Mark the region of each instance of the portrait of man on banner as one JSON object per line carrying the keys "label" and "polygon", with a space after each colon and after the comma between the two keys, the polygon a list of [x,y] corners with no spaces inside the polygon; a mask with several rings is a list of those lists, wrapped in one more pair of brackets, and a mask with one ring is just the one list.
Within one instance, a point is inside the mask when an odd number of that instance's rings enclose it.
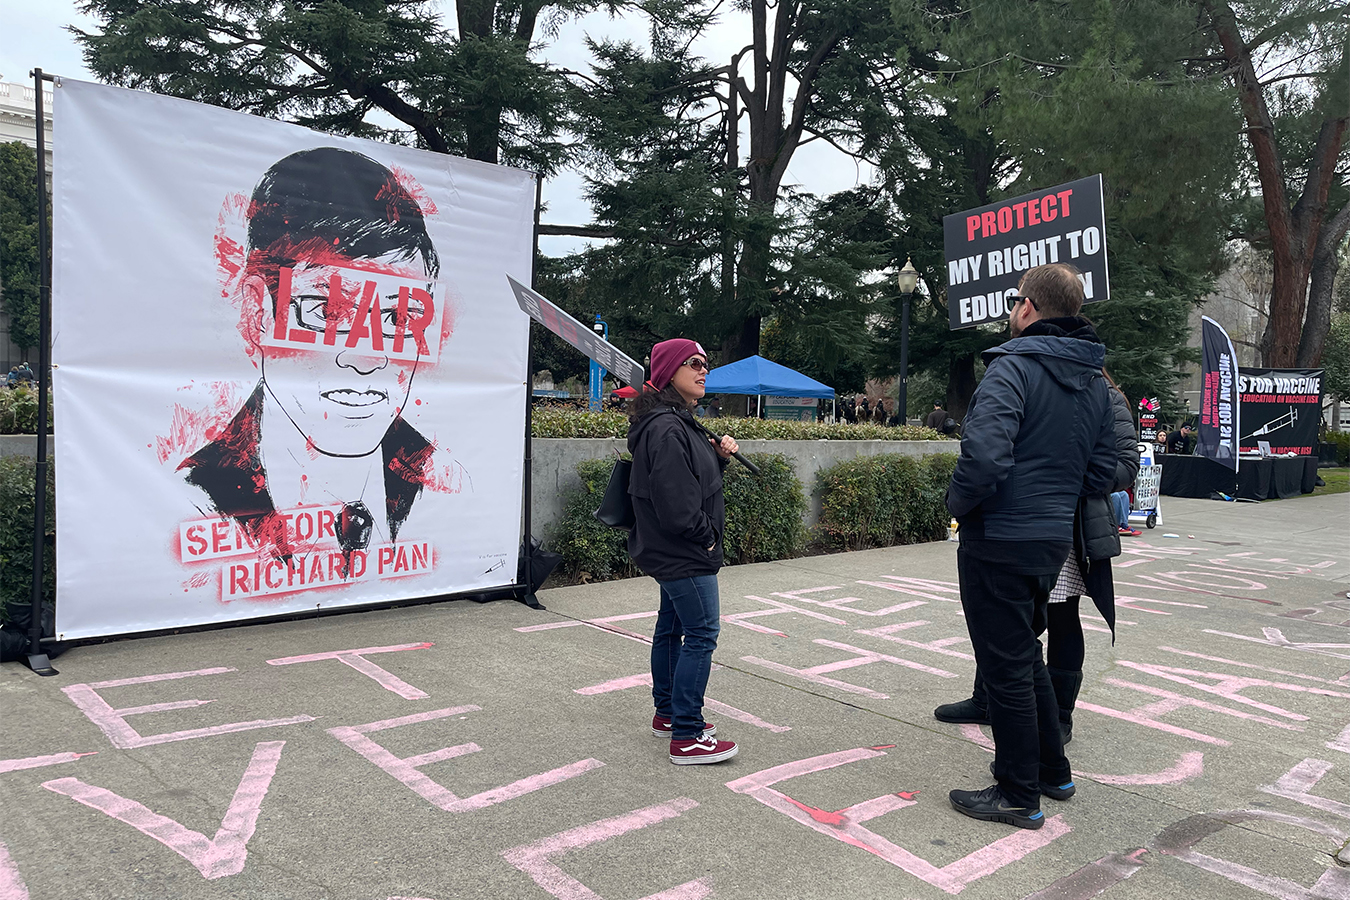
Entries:
{"label": "portrait of man on banner", "polygon": [[257,546],[283,559],[298,549],[286,510],[325,504],[334,510],[327,529],[344,555],[367,549],[373,539],[392,544],[420,495],[431,480],[454,493],[467,485],[457,462],[442,467],[450,478],[436,476],[435,445],[404,419],[419,368],[435,365],[453,323],[439,279],[440,258],[428,232],[417,184],[361,153],[322,146],[291,154],[272,165],[257,183],[242,210],[247,232],[244,247],[222,230],[217,236],[217,261],[223,294],[239,307],[239,332],[261,378],[225,427],[178,465],[187,482],[205,492],[205,511],[233,519]]}

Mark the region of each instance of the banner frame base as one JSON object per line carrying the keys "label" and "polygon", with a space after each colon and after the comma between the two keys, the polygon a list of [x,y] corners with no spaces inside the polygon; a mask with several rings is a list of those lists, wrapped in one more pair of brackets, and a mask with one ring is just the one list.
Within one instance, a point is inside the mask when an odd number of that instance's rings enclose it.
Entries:
{"label": "banner frame base", "polygon": [[26,656],[25,663],[34,674],[45,677],[55,676],[59,674],[58,670],[52,667],[50,660],[47,654],[39,650]]}
{"label": "banner frame base", "polygon": [[[83,637],[67,638],[58,635],[41,638],[43,644],[62,644],[64,653],[76,647],[130,640],[214,631],[259,625],[269,625],[356,613],[366,613],[461,600],[470,600],[480,603],[514,599],[529,605],[522,597],[522,591],[529,591],[529,585],[512,582],[494,587],[444,594],[295,611],[266,616]],[[38,674],[56,674],[54,668],[50,673],[38,672]],[[46,652],[37,654],[46,660]],[[52,669],[49,660],[46,668]]]}

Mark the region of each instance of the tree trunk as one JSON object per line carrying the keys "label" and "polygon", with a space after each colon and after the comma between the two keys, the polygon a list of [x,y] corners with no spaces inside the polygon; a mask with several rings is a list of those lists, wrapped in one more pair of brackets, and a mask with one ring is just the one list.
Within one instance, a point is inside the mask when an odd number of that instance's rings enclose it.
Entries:
{"label": "tree trunk", "polygon": [[1350,226],[1350,203],[1346,203],[1336,215],[1326,222],[1318,239],[1313,258],[1306,319],[1298,349],[1296,365],[1302,368],[1314,367],[1320,364],[1330,326],[1333,288],[1339,267],[1339,248]]}
{"label": "tree trunk", "polygon": [[[816,78],[822,65],[833,55],[841,37],[837,32],[826,36],[813,49],[800,71],[792,71],[795,49],[791,33],[801,9],[798,0],[779,0],[774,7],[774,24],[770,35],[768,0],[751,0],[752,29],[751,58],[755,82],[754,90],[738,75],[735,56],[730,72],[731,91],[738,93],[748,116],[749,149],[745,167],[749,184],[749,212],[751,219],[737,267],[734,310],[740,319],[723,343],[723,363],[736,361],[758,353],[760,323],[772,310],[772,286],[768,282],[772,264],[773,221],[778,194],[789,163],[800,142]],[[796,77],[796,93],[785,121],[786,95],[790,76]],[[737,126],[733,120],[728,129],[729,137]]]}
{"label": "tree trunk", "polygon": [[[1310,161],[1308,176],[1297,202],[1291,208],[1273,120],[1249,49],[1239,31],[1235,14],[1227,0],[1202,0],[1233,76],[1242,111],[1248,127],[1246,131],[1257,165],[1265,221],[1269,231],[1273,261],[1273,274],[1269,318],[1260,345],[1264,366],[1293,366],[1298,357],[1314,253],[1326,208],[1327,195],[1334,176],[1347,116],[1325,118]],[[1332,101],[1327,108],[1337,108]]]}
{"label": "tree trunk", "polygon": [[959,423],[963,421],[968,410],[970,401],[976,388],[975,367],[975,352],[950,357],[946,401],[946,408],[949,415]]}
{"label": "tree trunk", "polygon": [[466,139],[465,154],[469,158],[495,165],[499,162],[499,153],[501,106],[487,108],[483,109],[481,119],[466,127]]}
{"label": "tree trunk", "polygon": [[[467,117],[465,125],[465,155],[469,158],[497,165],[499,157],[500,130],[503,111],[500,103],[483,103],[474,116]],[[496,16],[496,0],[457,0],[456,11],[461,53],[466,51],[462,48],[470,42],[477,41],[488,43],[494,40],[494,20]]]}

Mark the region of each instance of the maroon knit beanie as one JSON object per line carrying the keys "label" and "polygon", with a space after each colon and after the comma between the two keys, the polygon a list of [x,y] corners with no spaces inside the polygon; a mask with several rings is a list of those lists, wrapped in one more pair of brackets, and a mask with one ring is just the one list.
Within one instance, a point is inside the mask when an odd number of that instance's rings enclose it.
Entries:
{"label": "maroon knit beanie", "polygon": [[698,342],[687,339],[672,339],[655,344],[650,354],[651,366],[650,383],[659,390],[664,389],[670,382],[678,368],[693,356],[700,355],[707,359],[707,353]]}

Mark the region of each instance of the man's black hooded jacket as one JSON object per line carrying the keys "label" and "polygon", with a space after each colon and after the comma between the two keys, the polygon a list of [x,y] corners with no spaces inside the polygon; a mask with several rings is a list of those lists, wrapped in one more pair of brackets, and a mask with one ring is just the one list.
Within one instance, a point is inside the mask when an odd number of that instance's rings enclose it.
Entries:
{"label": "man's black hooded jacket", "polygon": [[1071,544],[1074,514],[1080,496],[1110,492],[1115,479],[1117,458],[1112,407],[1102,370],[1105,350],[1087,321],[1074,317],[1033,322],[1020,336],[982,354],[988,368],[972,399],[964,424],[960,457],[947,494],[948,509],[960,522],[962,540]]}

